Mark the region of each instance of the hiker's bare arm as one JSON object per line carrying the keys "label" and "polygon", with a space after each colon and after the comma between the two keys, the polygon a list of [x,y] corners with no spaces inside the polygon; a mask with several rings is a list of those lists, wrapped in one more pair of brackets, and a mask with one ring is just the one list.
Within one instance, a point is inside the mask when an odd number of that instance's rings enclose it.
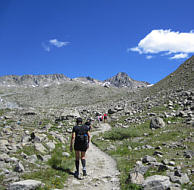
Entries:
{"label": "hiker's bare arm", "polygon": [[88,138],[88,147],[89,149],[90,138],[90,134],[91,133],[87,132]]}
{"label": "hiker's bare arm", "polygon": [[75,132],[73,132],[72,135],[70,145],[70,151],[72,151],[72,147],[75,137]]}

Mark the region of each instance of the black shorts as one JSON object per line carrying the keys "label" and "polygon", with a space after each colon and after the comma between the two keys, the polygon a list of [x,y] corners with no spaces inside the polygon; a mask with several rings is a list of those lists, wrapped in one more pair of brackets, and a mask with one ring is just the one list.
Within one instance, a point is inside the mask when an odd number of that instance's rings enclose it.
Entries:
{"label": "black shorts", "polygon": [[77,151],[81,151],[86,152],[87,148],[88,148],[88,144],[81,144],[75,143],[74,146],[74,150]]}
{"label": "black shorts", "polygon": [[107,116],[104,116],[104,119],[107,119]]}

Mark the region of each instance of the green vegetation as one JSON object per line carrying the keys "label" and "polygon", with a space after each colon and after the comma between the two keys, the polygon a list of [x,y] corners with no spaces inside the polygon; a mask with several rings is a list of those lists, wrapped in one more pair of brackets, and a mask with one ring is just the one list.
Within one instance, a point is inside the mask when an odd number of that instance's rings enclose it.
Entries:
{"label": "green vegetation", "polygon": [[4,115],[5,114],[10,111],[11,111],[11,110],[7,108],[8,109],[0,109],[0,116]]}
{"label": "green vegetation", "polygon": [[56,188],[62,188],[64,187],[64,183],[67,178],[70,171],[73,168],[74,164],[73,154],[69,154],[71,155],[68,157],[63,156],[63,154],[62,154],[64,151],[61,143],[57,144],[55,149],[53,150],[51,154],[51,158],[48,162],[48,164],[52,167],[44,168],[39,168],[38,171],[33,172],[26,174],[25,174],[21,177],[24,179],[32,179],[39,180],[45,184],[45,185],[42,189],[40,186],[39,190],[48,190]]}
{"label": "green vegetation", "polygon": [[116,140],[120,140],[127,139],[132,137],[136,137],[143,136],[143,134],[148,132],[148,130],[151,134],[151,130],[149,130],[149,122],[147,122],[143,124],[138,126],[132,126],[128,128],[114,128],[110,131],[106,132],[103,137],[105,138],[103,139]]}
{"label": "green vegetation", "polygon": [[[173,122],[172,123],[163,128],[152,131],[149,127],[150,121],[146,121],[146,122],[140,125],[131,125],[127,128],[116,128],[117,123],[123,123],[124,121],[123,116],[119,121],[110,123],[113,127],[112,126],[112,130],[99,135],[100,136],[94,136],[92,140],[98,147],[105,151],[109,154],[116,160],[118,168],[120,172],[120,181],[122,190],[134,189],[138,190],[142,188],[136,185],[128,183],[127,180],[129,173],[134,167],[137,161],[139,161],[146,155],[153,156],[156,147],[163,147],[158,151],[162,152],[163,158],[155,156],[158,162],[160,162],[165,159],[171,160],[175,161],[176,165],[188,165],[188,160],[190,165],[194,166],[194,160],[189,160],[183,156],[184,148],[186,145],[190,150],[194,150],[194,143],[186,141],[182,143],[182,140],[187,138],[193,130],[191,127],[182,124],[183,119],[176,117],[170,117],[165,119],[165,122],[169,121]],[[149,176],[157,174],[165,175],[165,171],[161,172],[157,172],[157,168],[150,168],[144,176],[145,178]],[[144,148],[145,144],[154,148],[152,149]],[[180,143],[182,146],[173,146],[175,142]],[[163,111],[163,108],[155,108],[155,110]],[[189,180],[194,181],[193,176]],[[188,190],[190,187],[188,184],[187,186]],[[170,146],[165,146],[166,143]],[[185,168],[185,173],[188,168]],[[179,152],[179,155],[176,154]]]}
{"label": "green vegetation", "polygon": [[23,148],[17,152],[16,156],[19,155],[19,157],[21,152],[22,154],[22,152],[29,156],[32,155],[36,154],[34,155],[42,154],[36,150],[34,146],[23,146],[25,147],[21,147]]}

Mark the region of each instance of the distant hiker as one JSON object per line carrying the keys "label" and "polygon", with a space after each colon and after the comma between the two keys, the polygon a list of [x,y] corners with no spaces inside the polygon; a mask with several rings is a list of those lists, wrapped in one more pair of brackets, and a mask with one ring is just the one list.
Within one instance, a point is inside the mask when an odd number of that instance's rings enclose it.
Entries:
{"label": "distant hiker", "polygon": [[100,121],[103,121],[103,115],[100,116]]}
{"label": "distant hiker", "polygon": [[107,114],[105,112],[104,117],[104,123],[106,123],[107,119]]}
{"label": "distant hiker", "polygon": [[87,126],[89,130],[90,131],[92,127],[91,126],[91,119],[87,119],[85,123],[86,127]]}
{"label": "distant hiker", "polygon": [[89,129],[86,125],[82,125],[82,118],[77,118],[76,122],[76,126],[74,126],[72,132],[72,136],[70,146],[70,151],[72,151],[72,146],[74,142],[75,157],[76,156],[75,164],[76,168],[75,177],[78,178],[79,176],[79,165],[80,155],[81,157],[81,161],[83,169],[83,176],[85,176],[87,175],[86,170],[86,161],[85,157],[86,151],[89,147],[90,138]]}
{"label": "distant hiker", "polygon": [[98,123],[100,123],[100,122],[101,118],[100,120],[101,116],[97,116]]}

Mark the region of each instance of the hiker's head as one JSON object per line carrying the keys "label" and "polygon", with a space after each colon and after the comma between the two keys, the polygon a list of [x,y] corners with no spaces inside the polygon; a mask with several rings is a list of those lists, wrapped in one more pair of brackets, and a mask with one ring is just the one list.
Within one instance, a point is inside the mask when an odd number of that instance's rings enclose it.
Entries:
{"label": "hiker's head", "polygon": [[91,119],[87,119],[85,124],[88,125],[92,124],[91,123]]}
{"label": "hiker's head", "polygon": [[81,119],[80,117],[76,119],[76,123],[78,124],[82,124],[82,117]]}

